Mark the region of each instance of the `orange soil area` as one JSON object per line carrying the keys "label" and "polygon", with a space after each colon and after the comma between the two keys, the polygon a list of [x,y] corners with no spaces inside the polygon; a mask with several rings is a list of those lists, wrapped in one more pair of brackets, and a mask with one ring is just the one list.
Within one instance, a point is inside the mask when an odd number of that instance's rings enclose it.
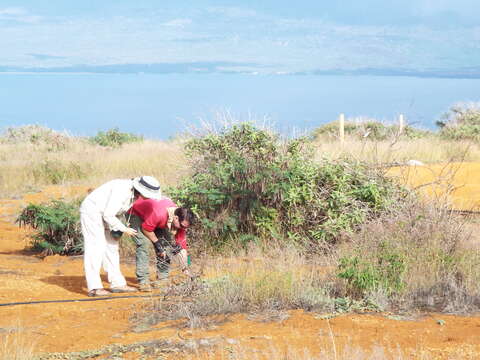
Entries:
{"label": "orange soil area", "polygon": [[400,167],[391,168],[388,172],[388,174],[398,179],[401,183],[413,188],[418,188],[420,192],[430,198],[440,199],[450,204],[452,209],[459,210],[477,211],[480,210],[480,163],[460,163],[441,164],[420,166]]}
{"label": "orange soil area", "polygon": [[[434,314],[426,314],[413,320],[403,320],[383,315],[353,314],[334,317],[300,311],[292,311],[275,315],[273,320],[266,314],[255,317],[239,314],[228,317],[225,321],[217,322],[213,321],[208,330],[186,329],[180,326],[181,321],[164,322],[143,331],[135,330],[130,319],[134,312],[139,312],[153,300],[148,299],[121,299],[101,301],[9,306],[0,306],[0,353],[7,334],[22,335],[36,343],[35,353],[80,351],[98,349],[111,344],[130,344],[150,340],[167,339],[175,343],[185,343],[192,344],[190,353],[180,352],[162,352],[161,356],[156,355],[148,356],[133,351],[124,355],[123,359],[268,359],[286,358],[285,354],[293,354],[290,359],[308,359],[310,355],[330,359],[369,359],[369,354],[381,351],[384,355],[378,358],[425,359],[478,359],[480,354],[480,317],[462,317]],[[0,200],[0,303],[42,300],[87,299],[81,258],[71,258],[60,256],[41,258],[25,250],[27,230],[20,229],[13,222],[20,209],[29,202],[38,202],[63,196],[69,197],[85,193],[86,188],[72,188],[67,191],[59,187],[49,187],[40,193],[30,194],[19,200]],[[122,268],[129,284],[135,286],[134,267],[130,264],[123,264]]]}

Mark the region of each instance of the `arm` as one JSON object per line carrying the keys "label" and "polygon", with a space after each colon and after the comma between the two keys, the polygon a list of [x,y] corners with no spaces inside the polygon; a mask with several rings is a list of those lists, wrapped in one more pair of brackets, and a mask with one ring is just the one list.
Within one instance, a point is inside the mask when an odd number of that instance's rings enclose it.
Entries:
{"label": "arm", "polygon": [[161,246],[160,242],[154,232],[150,231],[147,230],[142,227],[142,232],[153,244],[156,251],[158,255],[164,258],[166,257],[166,253],[162,246]]}

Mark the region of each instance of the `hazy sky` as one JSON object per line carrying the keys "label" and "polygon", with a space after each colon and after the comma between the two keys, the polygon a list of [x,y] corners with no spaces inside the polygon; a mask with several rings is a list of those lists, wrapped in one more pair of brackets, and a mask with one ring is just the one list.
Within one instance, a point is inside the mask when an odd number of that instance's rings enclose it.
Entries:
{"label": "hazy sky", "polygon": [[0,0],[0,66],[49,67],[84,65],[172,63],[197,62],[234,62],[239,64],[229,69],[273,73],[317,70],[371,68],[437,69],[453,70],[478,66],[480,62],[480,6],[477,0],[340,0],[334,1],[304,0],[299,1],[263,0],[224,1],[208,0],[175,1],[167,0],[81,0],[30,0],[18,1]]}

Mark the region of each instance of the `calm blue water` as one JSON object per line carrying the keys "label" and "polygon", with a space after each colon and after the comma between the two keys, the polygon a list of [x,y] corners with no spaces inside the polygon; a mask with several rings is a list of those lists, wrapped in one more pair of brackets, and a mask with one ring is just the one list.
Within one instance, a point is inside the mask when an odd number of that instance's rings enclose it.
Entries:
{"label": "calm blue water", "polygon": [[450,79],[426,79],[402,77],[344,76],[276,76],[191,74],[157,75],[153,74],[121,74],[117,75],[85,74],[0,74],[0,129],[13,125],[40,124],[58,130],[66,130],[76,135],[93,135],[98,131],[118,126],[121,130],[142,134],[150,138],[166,139],[185,129],[185,125],[198,124],[199,119],[213,119],[215,111],[228,110],[238,118],[245,120],[252,116],[259,118],[267,115],[279,131],[288,134],[293,130],[309,130],[337,118],[341,111],[348,116],[367,116],[383,120],[392,120],[400,113],[404,113],[411,124],[421,127],[435,129],[434,122],[454,103],[460,101],[478,101],[480,97],[480,80]]}

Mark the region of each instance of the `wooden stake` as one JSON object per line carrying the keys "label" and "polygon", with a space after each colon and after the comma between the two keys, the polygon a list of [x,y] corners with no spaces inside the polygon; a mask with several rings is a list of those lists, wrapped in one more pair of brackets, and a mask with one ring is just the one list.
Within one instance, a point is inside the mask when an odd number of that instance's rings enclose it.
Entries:
{"label": "wooden stake", "polygon": [[342,112],[339,117],[339,135],[342,146],[343,145],[345,140],[344,128],[345,122],[345,116]]}
{"label": "wooden stake", "polygon": [[403,133],[404,127],[404,116],[405,115],[401,114],[399,116],[399,135]]}

